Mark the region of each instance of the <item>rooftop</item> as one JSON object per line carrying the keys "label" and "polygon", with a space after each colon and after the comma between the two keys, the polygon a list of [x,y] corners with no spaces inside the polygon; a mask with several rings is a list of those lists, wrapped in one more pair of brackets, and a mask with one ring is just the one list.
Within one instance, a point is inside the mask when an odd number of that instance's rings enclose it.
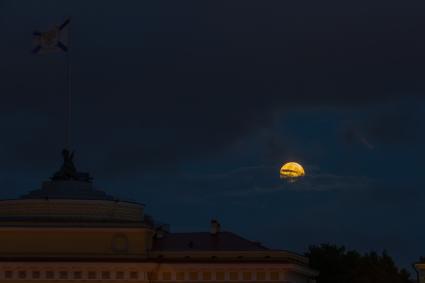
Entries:
{"label": "rooftop", "polygon": [[261,245],[260,243],[248,240],[231,232],[219,232],[215,234],[207,232],[194,232],[190,233],[166,233],[160,238],[155,238],[153,245],[153,251],[186,251],[190,250],[195,251],[264,251],[269,249]]}

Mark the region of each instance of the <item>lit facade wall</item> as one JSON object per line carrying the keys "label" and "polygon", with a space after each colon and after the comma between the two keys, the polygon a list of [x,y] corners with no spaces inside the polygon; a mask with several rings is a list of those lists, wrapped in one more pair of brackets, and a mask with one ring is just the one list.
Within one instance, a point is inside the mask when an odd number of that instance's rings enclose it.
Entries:
{"label": "lit facade wall", "polygon": [[36,255],[45,256],[62,255],[66,256],[79,255],[89,256],[98,255],[124,254],[129,255],[143,256],[152,244],[153,231],[145,228],[122,228],[118,227],[110,228],[75,228],[71,227],[67,228],[51,227],[0,227],[0,256],[12,256],[16,255],[23,256],[31,256]]}
{"label": "lit facade wall", "polygon": [[86,263],[70,262],[52,263],[22,262],[18,263],[10,262],[6,262],[1,265],[0,272],[0,278],[1,282],[23,282],[27,281],[48,282],[81,282],[85,281],[100,282],[120,282],[124,281],[139,282],[159,282],[163,283],[168,282],[250,282],[310,283],[314,281],[305,276],[310,272],[308,269],[302,270],[294,265],[242,264],[172,264],[150,263],[104,263],[94,262]]}

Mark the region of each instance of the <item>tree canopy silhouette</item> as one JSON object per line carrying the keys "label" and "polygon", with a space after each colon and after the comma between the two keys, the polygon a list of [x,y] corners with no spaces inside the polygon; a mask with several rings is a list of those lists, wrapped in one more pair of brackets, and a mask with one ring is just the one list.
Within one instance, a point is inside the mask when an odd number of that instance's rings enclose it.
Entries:
{"label": "tree canopy silhouette", "polygon": [[310,246],[306,256],[309,257],[311,267],[319,271],[320,273],[316,283],[407,283],[415,282],[410,279],[410,275],[408,271],[404,269],[399,269],[395,264],[392,258],[384,251],[381,255],[375,252],[371,252],[362,254],[354,250],[346,250],[344,246],[340,246],[327,244],[323,244],[319,246]]}

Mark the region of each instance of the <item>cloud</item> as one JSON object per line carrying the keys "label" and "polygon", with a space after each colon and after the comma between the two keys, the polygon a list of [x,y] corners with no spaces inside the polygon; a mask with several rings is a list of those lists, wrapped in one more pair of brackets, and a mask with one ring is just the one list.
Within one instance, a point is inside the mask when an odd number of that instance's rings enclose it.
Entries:
{"label": "cloud", "polygon": [[[189,199],[196,202],[201,201],[210,201],[213,199],[232,198],[253,198],[261,196],[285,194],[285,192],[305,193],[312,192],[320,193],[361,191],[370,189],[375,185],[375,181],[370,178],[362,176],[345,176],[320,172],[309,171],[308,175],[293,183],[280,179],[278,171],[274,166],[260,165],[240,167],[230,171],[216,174],[187,175],[183,177],[185,190],[190,195]],[[188,200],[187,196],[183,197]],[[179,181],[176,185],[179,186]]]}
{"label": "cloud", "polygon": [[362,145],[366,148],[371,150],[381,146],[419,145],[424,139],[423,112],[425,103],[424,99],[396,99],[390,103],[386,103],[383,105],[373,107],[373,109],[365,109],[363,117],[354,117],[353,119],[343,122],[341,128],[340,133],[346,143],[353,145],[358,144]]}
{"label": "cloud", "polygon": [[[317,174],[313,174],[309,176],[306,176],[304,180],[301,180],[302,183],[298,189],[302,191],[306,190],[309,191],[342,191],[363,190],[368,189],[373,185],[373,181],[370,177],[362,176],[348,176],[340,175],[325,173],[319,173]],[[295,187],[292,189],[297,190]]]}
{"label": "cloud", "polygon": [[275,193],[280,193],[283,191],[306,192],[337,192],[369,189],[371,186],[371,180],[365,177],[351,176],[341,176],[329,174],[317,174],[319,175],[308,176],[293,183],[289,183],[284,180],[278,180],[281,181],[273,186],[265,186],[259,185],[252,188],[245,188],[245,190],[233,191],[224,194],[227,196],[236,197],[252,197],[256,195],[259,195]]}

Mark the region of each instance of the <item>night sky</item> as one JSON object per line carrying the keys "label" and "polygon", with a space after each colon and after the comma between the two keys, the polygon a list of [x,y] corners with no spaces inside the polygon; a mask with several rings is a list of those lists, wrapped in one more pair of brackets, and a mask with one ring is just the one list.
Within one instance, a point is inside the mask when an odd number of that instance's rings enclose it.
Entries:
{"label": "night sky", "polygon": [[[71,15],[72,144],[78,169],[92,173],[96,186],[123,199],[146,203],[146,211],[160,221],[171,224],[172,231],[208,231],[210,218],[218,218],[224,229],[261,242],[267,246],[303,253],[310,244],[333,243],[362,251],[386,249],[403,266],[408,266],[425,253],[423,215],[425,199],[423,172],[425,129],[425,1],[228,1],[0,1],[0,131],[0,198],[13,198],[38,187],[61,166],[61,150],[65,145],[66,107],[66,54],[32,55],[32,31],[45,31]],[[279,178],[279,168],[285,161],[299,161],[304,167],[308,176],[290,185]]]}

